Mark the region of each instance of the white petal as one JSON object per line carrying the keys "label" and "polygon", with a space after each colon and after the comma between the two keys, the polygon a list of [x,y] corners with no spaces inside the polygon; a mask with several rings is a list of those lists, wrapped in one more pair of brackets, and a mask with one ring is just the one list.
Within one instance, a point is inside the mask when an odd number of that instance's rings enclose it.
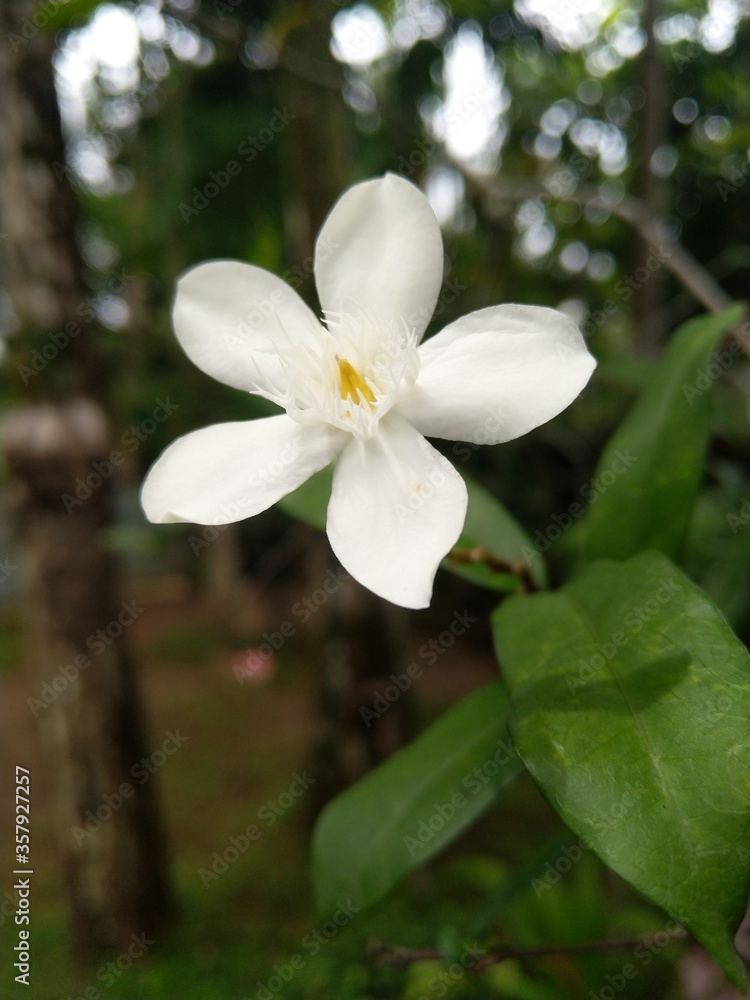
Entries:
{"label": "white petal", "polygon": [[250,421],[218,424],[188,434],[176,440],[162,454],[148,473],[142,488],[141,503],[149,520],[160,523],[182,521],[211,525],[235,522],[265,510],[329,463],[346,443],[347,435],[323,426],[303,427],[284,415]]}
{"label": "white petal", "polygon": [[588,381],[596,365],[575,322],[559,311],[542,307],[507,305],[483,309],[463,317],[420,346],[421,369],[416,385],[400,396],[395,410],[427,436],[492,445],[516,438],[556,416],[576,398]]}
{"label": "white petal", "polygon": [[421,337],[434,311],[443,276],[443,245],[438,222],[428,200],[414,184],[394,174],[358,184],[349,189],[333,207],[318,236],[315,252],[315,277],[323,312],[368,313],[385,327],[394,320],[401,329],[403,321]]}
{"label": "white petal", "polygon": [[200,264],[183,274],[178,283],[173,309],[173,323],[178,340],[190,359],[207,374],[233,387],[250,391],[268,389],[286,381],[287,374],[279,359],[288,352],[289,343],[318,344],[323,332],[318,320],[293,289],[278,277],[258,267],[237,261],[217,260]]}
{"label": "white petal", "polygon": [[334,473],[332,494],[328,510],[327,531],[333,550],[344,567],[364,586],[395,604],[411,608],[426,608],[430,602],[434,577],[439,563],[457,540],[463,527],[467,505],[467,491],[463,481],[451,464],[405,421],[388,415],[381,422],[378,435],[368,440],[353,439],[341,454]]}

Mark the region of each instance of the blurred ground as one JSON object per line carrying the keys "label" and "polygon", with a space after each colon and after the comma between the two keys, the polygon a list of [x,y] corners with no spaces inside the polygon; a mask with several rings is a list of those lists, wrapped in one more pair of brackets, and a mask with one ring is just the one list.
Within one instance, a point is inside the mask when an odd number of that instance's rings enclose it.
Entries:
{"label": "blurred ground", "polygon": [[[146,608],[130,629],[149,717],[151,760],[145,763],[162,796],[181,913],[175,930],[134,957],[123,954],[93,970],[75,970],[67,954],[65,892],[58,866],[33,717],[25,701],[33,691],[25,665],[15,662],[3,677],[0,722],[4,735],[0,774],[12,775],[15,763],[31,769],[33,878],[31,906],[32,986],[19,987],[5,971],[0,996],[39,1000],[165,1000],[316,997],[487,997],[579,997],[622,967],[622,956],[552,957],[538,961],[530,974],[517,963],[505,963],[483,979],[462,973],[459,982],[447,982],[438,963],[422,962],[408,970],[381,967],[366,952],[376,938],[413,947],[446,947],[485,902],[504,887],[508,866],[535,864],[523,877],[519,899],[499,906],[496,928],[504,940],[526,943],[585,940],[665,927],[665,922],[588,854],[545,893],[530,893],[531,878],[545,875],[545,856],[538,852],[560,826],[529,781],[521,781],[504,805],[457,842],[438,863],[418,871],[388,899],[330,938],[322,934],[311,901],[308,856],[313,796],[298,791],[314,777],[310,753],[316,720],[317,674],[308,661],[315,656],[316,634],[300,629],[255,680],[240,683],[232,668],[247,652],[228,639],[207,605],[167,578],[134,587],[135,598]],[[421,726],[471,690],[497,676],[490,652],[464,642],[447,651],[415,683]],[[716,991],[715,972],[693,953],[692,977],[704,983],[699,992],[683,991],[674,982],[674,960],[684,947],[671,945],[654,958],[622,995],[626,997],[739,997]],[[249,614],[259,637],[281,621],[277,608],[290,607],[286,593],[272,605],[260,603]],[[237,844],[251,824],[260,829],[260,836],[213,879],[214,856]],[[18,611],[13,606],[3,612],[6,660],[18,660]],[[305,963],[287,984],[280,978],[293,954],[302,954]],[[3,929],[3,952],[8,955],[15,937],[10,918]],[[11,843],[10,810],[2,811],[3,844]],[[420,644],[437,632],[433,629],[413,638],[414,657]],[[14,867],[5,852],[2,873]]]}
{"label": "blurred ground", "polygon": [[[316,719],[317,675],[306,661],[314,636],[301,629],[265,667],[241,683],[233,669],[247,658],[247,649],[233,649],[207,605],[196,598],[159,600],[159,595],[186,589],[167,580],[146,582],[133,590],[137,604],[146,608],[127,632],[138,658],[153,757],[134,776],[158,782],[178,882],[183,924],[166,948],[179,950],[189,940],[190,980],[212,982],[212,996],[223,996],[219,974],[231,996],[250,987],[273,963],[293,951],[314,924],[307,870],[307,848],[312,821],[311,796],[289,794],[296,776],[314,778],[310,754]],[[37,695],[27,666],[19,662],[3,677],[0,722],[4,736],[0,760],[3,775],[12,775],[16,763],[32,770],[32,850],[34,874],[32,901],[32,987],[22,995],[50,999],[75,994],[49,991],[66,978],[64,885],[57,864],[49,810],[49,794],[39,760],[36,724],[26,698]],[[414,684],[422,702],[434,712],[497,674],[491,658],[478,663],[469,649],[450,651]],[[253,823],[263,835],[228,871],[204,887],[198,870],[210,871],[215,850],[221,853]],[[145,958],[105,990],[108,997],[134,997],[132,977],[144,975]],[[226,935],[241,941],[242,965],[231,990],[226,965]],[[18,626],[16,608],[5,611],[6,646],[13,645]],[[11,810],[2,811],[2,835],[4,844],[12,842]],[[166,982],[154,997],[186,996],[183,985],[170,994]],[[92,984],[102,989],[106,975],[83,979],[78,990]],[[279,623],[270,616],[262,628],[272,631]],[[256,608],[249,617],[261,621],[263,613]],[[185,975],[184,959],[177,959],[181,978]],[[164,941],[154,947],[164,954]]]}

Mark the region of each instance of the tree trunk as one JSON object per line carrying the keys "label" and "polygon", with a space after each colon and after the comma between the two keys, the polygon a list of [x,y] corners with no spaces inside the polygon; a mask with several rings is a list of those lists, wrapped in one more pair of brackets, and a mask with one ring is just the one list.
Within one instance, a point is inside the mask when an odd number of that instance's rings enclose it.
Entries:
{"label": "tree trunk", "polygon": [[[106,532],[111,523],[109,480],[91,467],[112,453],[108,424],[99,405],[86,397],[102,390],[75,234],[77,207],[68,176],[51,59],[55,40],[34,23],[35,4],[20,0],[0,0],[0,88],[3,94],[0,157],[0,205],[3,215],[4,276],[20,329],[14,338],[26,363],[15,366],[21,398],[62,401],[33,403],[17,410],[5,424],[4,450],[12,473],[26,561],[28,641],[36,674],[27,704],[39,723],[46,781],[54,791],[54,811],[70,898],[75,952],[85,957],[123,949],[132,934],[155,934],[172,910],[171,895],[153,777],[143,782],[132,774],[142,757],[148,757],[141,706],[124,630],[142,611],[131,599],[120,603],[113,562],[106,549]],[[95,483],[86,499],[77,479]]]}
{"label": "tree trunk", "polygon": [[89,401],[80,400],[61,405],[39,404],[15,412],[6,423],[3,445],[10,469],[17,478],[17,500],[26,575],[26,614],[35,679],[26,703],[39,724],[46,783],[52,790],[54,819],[60,842],[71,905],[75,951],[82,956],[124,949],[133,934],[155,935],[171,908],[167,868],[151,766],[138,766],[142,758],[150,758],[144,732],[143,715],[125,632],[144,610],[134,599],[118,601],[114,562],[106,549],[111,480],[103,479],[82,502],[80,480],[97,483],[92,473],[93,462],[103,463],[111,450],[107,425],[100,407]]}

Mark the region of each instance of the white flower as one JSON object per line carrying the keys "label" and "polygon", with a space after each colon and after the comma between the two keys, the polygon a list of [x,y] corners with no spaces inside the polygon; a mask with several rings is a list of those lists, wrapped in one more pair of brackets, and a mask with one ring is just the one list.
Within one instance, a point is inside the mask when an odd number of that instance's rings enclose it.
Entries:
{"label": "white flower", "polygon": [[282,279],[251,264],[213,260],[191,269],[179,280],[173,313],[176,334],[187,355],[205,372],[228,385],[271,399],[287,412],[267,418],[214,425],[185,435],[167,448],[151,469],[143,485],[142,504],[150,521],[227,524],[263,511],[337,458],[326,526],[331,545],[342,565],[364,586],[396,604],[414,609],[429,606],[436,567],[460,536],[468,503],[464,480],[424,436],[490,445],[514,439],[553,417],[575,400],[596,366],[574,321],[553,309],[513,305],[485,308],[460,319],[419,345],[438,298],[443,276],[443,244],[435,215],[417,186],[391,174],[350,187],[335,205],[320,231],[315,250],[315,275],[325,326]]}

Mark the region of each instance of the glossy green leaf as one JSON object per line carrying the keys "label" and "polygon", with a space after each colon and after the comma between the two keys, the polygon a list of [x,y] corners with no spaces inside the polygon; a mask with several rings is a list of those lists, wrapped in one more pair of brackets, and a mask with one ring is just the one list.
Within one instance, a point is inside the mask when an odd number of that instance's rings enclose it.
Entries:
{"label": "glossy green leaf", "polygon": [[[719,315],[702,316],[681,326],[672,337],[656,377],[650,382],[605,448],[588,490],[588,554],[590,558],[627,558],[646,548],[656,549],[673,558],[679,554],[699,490],[709,436],[711,413],[711,384],[716,373],[720,374],[736,357],[730,351],[719,352],[718,361],[712,356],[725,331],[740,319],[743,307],[738,304]],[[726,353],[725,364],[719,359]]]}
{"label": "glossy green leaf", "polygon": [[[469,500],[464,529],[455,548],[466,550],[477,548],[485,549],[493,556],[509,564],[527,564],[524,552],[534,552],[534,557],[529,565],[529,571],[532,578],[539,587],[546,586],[546,567],[543,557],[533,548],[532,541],[499,500],[472,478],[464,474]],[[501,572],[483,563],[460,562],[449,556],[442,563],[443,567],[479,586],[504,592],[515,591],[519,585],[519,575],[511,572]]]}
{"label": "glossy green leaf", "polygon": [[524,762],[564,822],[614,870],[693,933],[734,981],[742,982],[744,973],[731,941],[746,909],[750,871],[750,657],[709,599],[667,559],[658,553],[644,553],[624,563],[596,563],[558,593],[509,598],[493,615],[496,648],[512,700],[511,730]]}
{"label": "glossy green leaf", "polygon": [[332,464],[314,475],[295,490],[281,499],[278,504],[287,514],[320,531],[325,531],[328,505],[331,493],[334,466]]}
{"label": "glossy green leaf", "polygon": [[508,701],[501,684],[495,682],[467,696],[410,744],[331,802],[321,814],[313,836],[313,873],[317,906],[324,916],[334,912],[340,901],[350,900],[353,905],[365,907],[381,899],[406,873],[434,856],[484,813],[523,767],[508,740],[506,724]]}

